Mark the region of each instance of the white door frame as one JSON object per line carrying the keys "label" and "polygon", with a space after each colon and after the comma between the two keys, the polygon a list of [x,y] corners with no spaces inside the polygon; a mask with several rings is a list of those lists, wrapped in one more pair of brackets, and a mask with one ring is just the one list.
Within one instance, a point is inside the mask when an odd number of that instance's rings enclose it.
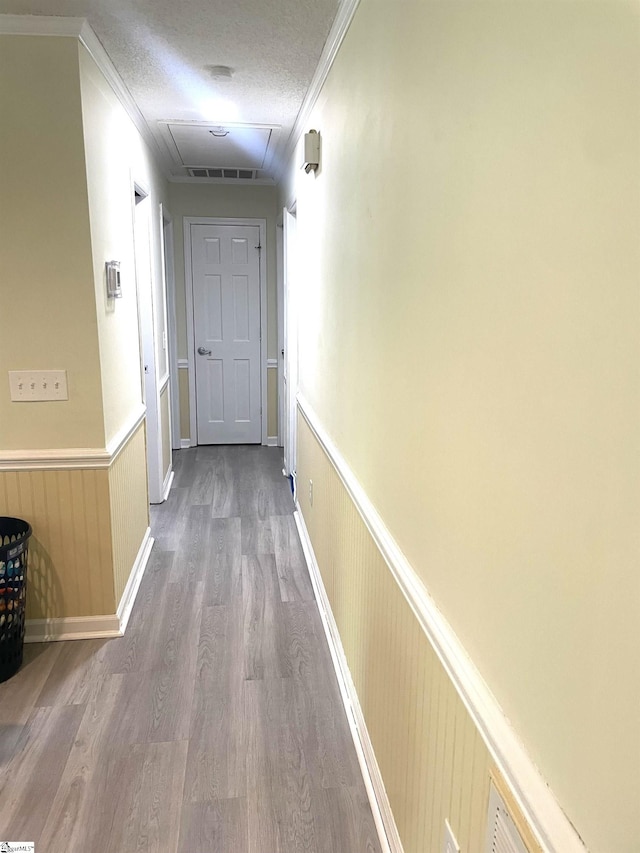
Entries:
{"label": "white door frame", "polygon": [[168,361],[170,377],[171,425],[171,439],[172,450],[180,449],[181,445],[180,432],[180,412],[176,312],[176,296],[175,291],[173,219],[161,202],[160,207],[160,221],[162,254],[165,273],[167,312],[167,335]]}
{"label": "white door frame", "polygon": [[297,205],[295,201],[288,207],[283,209],[283,262],[284,364],[286,368],[287,385],[286,398],[284,402],[285,418],[283,431],[284,443],[284,473],[293,479],[294,500],[296,493],[297,429],[298,352],[298,330],[296,289],[297,257],[296,222]]}
{"label": "white door frame", "polygon": [[[160,269],[162,325],[162,339],[159,343],[159,363],[166,365],[165,373],[160,377],[158,385],[158,407],[160,430],[161,469],[163,473],[162,500],[165,501],[168,497],[174,477],[173,470],[173,457],[170,451],[168,470],[164,472],[164,448],[166,440],[173,451],[173,421],[172,414],[173,400],[171,382],[172,370],[169,327],[168,322],[168,282],[167,245],[165,241],[165,213],[161,202],[158,207],[159,248],[160,252]],[[161,398],[166,389],[168,396],[169,415],[168,426],[168,437],[163,434],[162,423]],[[172,234],[167,242],[172,242]],[[156,322],[158,319],[158,312],[156,312]],[[157,327],[156,334],[160,331]],[[170,223],[170,217],[166,220]]]}
{"label": "white door frame", "polygon": [[189,368],[190,446],[197,446],[196,393],[195,368],[195,342],[193,308],[193,288],[191,225],[206,225],[258,227],[261,248],[259,268],[260,280],[260,327],[261,331],[260,360],[261,390],[261,445],[267,445],[267,278],[266,219],[205,217],[185,217],[183,218],[184,230],[184,249],[187,333],[187,352]]}
{"label": "white door frame", "polygon": [[[162,446],[160,432],[160,395],[157,366],[155,338],[156,330],[154,297],[153,292],[152,215],[151,202],[148,189],[133,178],[131,184],[131,198],[134,227],[134,250],[141,358],[141,383],[143,399],[146,409],[147,476],[150,503],[154,504],[163,502]],[[140,201],[136,202],[136,195],[140,196]]]}
{"label": "white door frame", "polygon": [[277,307],[278,329],[277,339],[278,387],[278,447],[284,447],[285,423],[284,372],[284,228],[283,215],[281,214],[278,219],[276,227],[276,257],[277,280]]}

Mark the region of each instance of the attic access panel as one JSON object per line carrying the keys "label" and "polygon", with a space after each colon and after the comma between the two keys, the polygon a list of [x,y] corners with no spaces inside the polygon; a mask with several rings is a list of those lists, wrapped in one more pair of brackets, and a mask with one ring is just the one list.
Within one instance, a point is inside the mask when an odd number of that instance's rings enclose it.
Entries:
{"label": "attic access panel", "polygon": [[229,125],[198,125],[173,123],[166,125],[184,167],[213,168],[233,167],[239,169],[259,169],[263,167],[273,130],[269,127],[264,127]]}

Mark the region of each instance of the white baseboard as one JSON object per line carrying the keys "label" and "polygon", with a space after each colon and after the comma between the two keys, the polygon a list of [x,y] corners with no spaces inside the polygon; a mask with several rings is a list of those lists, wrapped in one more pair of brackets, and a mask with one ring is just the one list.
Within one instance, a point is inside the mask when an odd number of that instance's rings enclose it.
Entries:
{"label": "white baseboard", "polygon": [[180,443],[180,448],[183,449],[187,449],[191,447],[191,442],[190,438],[181,438]]}
{"label": "white baseboard", "polygon": [[266,446],[273,447],[278,446],[278,437],[276,436],[268,436],[266,440]]}
{"label": "white baseboard", "polygon": [[154,541],[150,534],[150,528],[147,528],[133,566],[116,614],[81,617],[67,617],[27,620],[25,628],[25,643],[36,643],[43,642],[120,637],[124,635],[131,612],[149,557]]}
{"label": "white baseboard", "polygon": [[25,643],[34,643],[82,639],[111,638],[122,636],[118,615],[112,615],[81,617],[69,617],[27,620],[25,628]]}
{"label": "white baseboard", "polygon": [[383,853],[403,853],[403,848],[367,729],[357,693],[353,684],[337,626],[332,612],[306,525],[298,503],[294,515],[330,651],[351,733],[353,739]]}
{"label": "white baseboard", "polygon": [[174,478],[174,472],[171,466],[168,471],[163,484],[162,494],[162,498],[163,502],[167,500],[171,489]]}
{"label": "white baseboard", "polygon": [[117,608],[117,616],[119,623],[121,635],[124,635],[138,591],[143,576],[145,571],[154,542],[154,540],[151,536],[151,529],[147,528],[141,544],[120,602]]}

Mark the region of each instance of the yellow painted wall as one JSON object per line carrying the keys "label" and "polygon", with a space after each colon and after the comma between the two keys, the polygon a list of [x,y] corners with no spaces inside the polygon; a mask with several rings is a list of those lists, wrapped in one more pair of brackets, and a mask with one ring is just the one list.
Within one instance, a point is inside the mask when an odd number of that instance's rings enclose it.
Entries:
{"label": "yellow painted wall", "polygon": [[[166,188],[143,142],[88,52],[75,38],[0,36],[0,110],[6,132],[0,134],[0,242],[1,249],[0,372],[22,368],[66,368],[69,382],[69,402],[25,404],[9,403],[7,381],[0,383],[0,450],[29,449],[102,448],[138,414],[141,398],[137,313],[133,260],[132,179],[148,188],[153,206],[152,261],[156,288],[160,287],[160,201]],[[0,513],[26,517],[33,527],[27,618],[114,615],[149,521],[144,431],[141,427],[109,469],[39,470],[36,458],[30,471],[0,472]],[[111,258],[122,262],[123,300],[108,302],[105,295],[104,263]],[[157,340],[161,340],[165,317],[159,315]],[[166,372],[166,353],[160,352],[160,370]]]}
{"label": "yellow painted wall", "polygon": [[[104,437],[95,300],[92,285],[92,267],[77,48],[77,39],[0,35],[0,112],[3,130],[0,139],[0,451],[14,449],[86,447],[104,447]],[[26,403],[10,402],[7,370],[66,369],[68,378],[69,401]]]}
{"label": "yellow painted wall", "polygon": [[322,168],[308,177],[292,162],[282,200],[296,197],[302,271],[300,370],[302,390],[476,664],[590,851],[638,853],[640,658],[640,527],[636,513],[640,502],[640,144],[640,5],[623,2],[562,3],[436,2],[393,4],[362,0],[310,121],[322,134]]}
{"label": "yellow painted wall", "polygon": [[145,533],[149,525],[149,507],[145,458],[145,424],[143,423],[112,464],[109,470],[109,490],[112,531],[113,563],[113,574],[116,605],[120,602]]}
{"label": "yellow painted wall", "polygon": [[[105,407],[105,424],[107,441],[113,437],[142,400],[139,366],[140,362],[132,222],[133,192],[130,170],[131,124],[108,84],[84,47],[78,44],[80,58],[84,136],[86,141],[87,171],[86,176],[89,199],[93,256],[93,278],[102,366],[101,378]],[[117,300],[106,298],[105,263],[108,259],[121,262],[122,298]]]}
{"label": "yellow painted wall", "polygon": [[[153,295],[155,339],[158,377],[165,376],[168,369],[167,352],[162,346],[165,320],[160,239],[160,202],[166,202],[167,186],[142,138],[93,59],[79,43],[83,120],[87,168],[86,177],[88,190],[93,256],[93,273],[99,333],[105,428],[108,441],[122,428],[141,403],[140,362],[134,248],[133,205],[133,182],[140,184],[149,194],[151,224],[149,233]],[[118,259],[121,263],[122,299],[106,299],[105,262]]]}
{"label": "yellow painted wall", "polygon": [[[157,378],[165,377],[168,369],[167,350],[162,346],[166,328],[162,264],[160,203],[166,206],[167,186],[146,144],[93,59],[82,45],[78,45],[79,54],[93,261],[94,282],[98,321],[106,434],[108,440],[129,423],[141,405],[140,354],[134,240],[134,182],[148,192],[149,218],[149,255],[153,311],[153,327]],[[113,546],[113,575],[116,603],[120,601],[149,521],[145,431],[141,426],[111,467],[109,474]],[[165,476],[171,461],[168,392],[161,395],[158,421],[159,439]],[[121,262],[122,299],[107,299],[105,287],[105,263],[108,259]]]}

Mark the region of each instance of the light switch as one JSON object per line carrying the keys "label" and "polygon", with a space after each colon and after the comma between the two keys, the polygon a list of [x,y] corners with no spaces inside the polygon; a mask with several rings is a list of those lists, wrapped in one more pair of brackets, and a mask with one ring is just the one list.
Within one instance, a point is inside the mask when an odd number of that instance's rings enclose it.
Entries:
{"label": "light switch", "polygon": [[25,370],[23,371],[9,371],[10,392],[12,401],[23,402],[61,400],[68,400],[68,394],[66,370],[47,370],[41,371]]}

